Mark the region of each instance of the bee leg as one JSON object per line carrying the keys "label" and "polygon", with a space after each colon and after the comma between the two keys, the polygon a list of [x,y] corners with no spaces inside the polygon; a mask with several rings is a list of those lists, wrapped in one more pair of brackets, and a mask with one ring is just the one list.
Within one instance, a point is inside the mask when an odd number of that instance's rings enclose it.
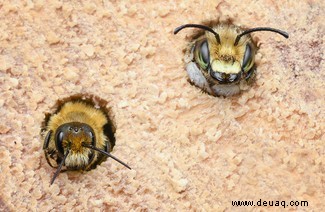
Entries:
{"label": "bee leg", "polygon": [[[201,93],[202,93],[206,94],[211,95],[206,88],[201,88]],[[193,81],[192,81],[189,79],[187,79],[188,83],[189,83],[193,86],[196,86]]]}
{"label": "bee leg", "polygon": [[89,164],[83,168],[84,169],[82,170],[89,171],[97,167],[97,165],[99,165],[102,161],[103,163],[104,159],[102,155],[94,154],[93,155],[89,160]]}
{"label": "bee leg", "polygon": [[208,83],[208,82],[205,77],[202,73],[200,69],[197,66],[195,62],[189,62],[187,65],[186,69],[190,80],[191,82],[191,84],[193,84],[210,94],[213,94]]}
{"label": "bee leg", "polygon": [[48,148],[48,147],[50,140],[51,135],[53,131],[51,129],[47,134],[44,140],[43,150]]}
{"label": "bee leg", "polygon": [[51,130],[50,130],[45,137],[43,147],[44,152],[45,156],[45,157],[47,161],[50,166],[56,168],[57,166],[51,162],[54,161],[52,160],[57,161],[58,155],[57,157],[57,153],[56,151],[52,149],[48,149],[49,144],[51,136],[53,131]]}
{"label": "bee leg", "polygon": [[[205,94],[212,95],[206,88],[202,88],[201,92]],[[217,94],[213,94],[213,96],[219,96]]]}
{"label": "bee leg", "polygon": [[51,167],[56,168],[57,166],[53,164],[52,164],[51,160],[54,161],[52,160],[56,161],[57,160],[56,156],[57,157],[56,151],[54,150],[48,151],[50,150],[45,150],[44,153],[45,153],[45,157],[48,163]]}

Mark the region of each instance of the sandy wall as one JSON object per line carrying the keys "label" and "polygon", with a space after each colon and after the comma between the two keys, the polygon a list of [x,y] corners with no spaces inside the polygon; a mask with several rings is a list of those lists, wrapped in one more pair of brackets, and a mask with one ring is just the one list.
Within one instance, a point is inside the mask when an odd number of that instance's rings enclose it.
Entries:
{"label": "sandy wall", "polygon": [[[288,1],[259,0],[255,1],[86,1],[0,1],[0,210],[39,211],[60,210],[84,210],[88,209],[125,211],[129,210],[160,211],[204,211],[283,210],[281,206],[232,207],[231,200],[276,201],[308,201],[308,206],[288,206],[287,209],[303,211],[322,211],[325,207],[324,110],[325,79],[324,64],[324,20],[325,6],[322,0]],[[172,34],[173,28],[186,23],[200,23],[207,20],[226,20],[230,18],[237,24],[248,27],[267,26],[287,30],[291,37],[287,40],[273,33],[263,32],[252,34],[261,46],[257,55],[257,81],[249,91],[230,98],[218,98],[207,95],[188,83],[183,61],[183,50],[187,43],[186,37],[192,30],[184,31],[176,36]],[[39,133],[45,112],[51,111],[56,101],[77,93],[92,94],[109,101],[117,127],[114,155],[124,160],[132,167],[131,171],[111,160],[107,160],[94,170],[85,173],[75,172],[63,172],[51,187],[49,183],[55,170],[48,165],[43,154]]]}

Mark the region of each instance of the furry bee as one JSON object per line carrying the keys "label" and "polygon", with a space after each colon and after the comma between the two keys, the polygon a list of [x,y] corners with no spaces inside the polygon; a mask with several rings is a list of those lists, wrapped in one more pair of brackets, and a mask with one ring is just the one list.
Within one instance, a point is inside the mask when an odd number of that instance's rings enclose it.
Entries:
{"label": "furry bee", "polygon": [[178,27],[174,30],[174,34],[176,34],[184,28],[197,28],[205,30],[205,33],[201,34],[192,42],[187,50],[186,69],[191,83],[195,85],[213,96],[229,96],[237,94],[249,87],[255,78],[255,56],[257,48],[256,42],[251,38],[250,33],[258,31],[269,31],[277,33],[288,39],[288,33],[277,29],[266,27],[261,27],[244,30],[243,28],[227,23],[222,23],[220,24],[215,24],[212,28],[208,26],[195,24],[186,24]]}
{"label": "furry bee", "polygon": [[128,165],[110,154],[115,144],[115,128],[108,114],[108,109],[104,106],[98,105],[97,103],[107,104],[103,100],[93,97],[88,97],[84,98],[80,95],[76,95],[68,98],[57,103],[57,110],[52,114],[47,114],[41,131],[41,135],[44,141],[43,148],[47,162],[52,167],[57,169],[51,181],[52,184],[61,171],[70,170],[83,170],[88,171],[94,168],[109,157],[112,158],[126,167],[131,169]]}

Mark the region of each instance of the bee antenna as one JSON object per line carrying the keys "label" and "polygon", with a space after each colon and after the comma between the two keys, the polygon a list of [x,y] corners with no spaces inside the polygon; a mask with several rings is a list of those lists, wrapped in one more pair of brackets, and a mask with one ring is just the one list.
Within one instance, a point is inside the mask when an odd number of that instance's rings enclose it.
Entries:
{"label": "bee antenna", "polygon": [[97,151],[113,159],[123,165],[129,169],[131,169],[128,165],[117,158],[109,153],[100,149],[96,148],[95,146],[83,144],[82,146],[88,148],[92,149],[93,150]]}
{"label": "bee antenna", "polygon": [[207,26],[195,24],[184,24],[186,25],[182,25],[176,28],[175,27],[174,34],[176,34],[180,31],[185,28],[198,28],[206,30],[214,34],[218,43],[220,44],[221,43],[219,34],[216,32],[211,28]]}
{"label": "bee antenna", "polygon": [[64,157],[56,171],[53,177],[52,178],[51,182],[49,183],[52,185],[54,181],[59,174],[62,168],[63,164],[64,164],[67,157],[70,151],[68,148],[67,151],[65,155],[64,156]]}
{"label": "bee antenna", "polygon": [[238,35],[237,35],[234,45],[235,46],[237,45],[241,37],[247,34],[258,31],[271,31],[279,34],[285,37],[285,38],[289,38],[289,37],[288,33],[281,30],[267,27],[260,27],[256,28],[253,28],[245,31]]}

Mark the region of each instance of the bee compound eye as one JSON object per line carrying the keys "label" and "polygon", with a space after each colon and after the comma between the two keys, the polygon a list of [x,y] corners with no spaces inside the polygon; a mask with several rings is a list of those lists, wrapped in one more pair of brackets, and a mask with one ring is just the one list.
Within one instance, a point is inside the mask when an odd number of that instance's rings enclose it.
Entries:
{"label": "bee compound eye", "polygon": [[64,138],[64,132],[61,131],[57,133],[56,140],[56,146],[58,151],[62,154],[64,153],[63,147],[62,143]]}
{"label": "bee compound eye", "polygon": [[57,137],[57,141],[60,143],[62,143],[64,134],[62,131],[58,133]]}
{"label": "bee compound eye", "polygon": [[200,49],[200,51],[201,57],[203,61],[205,64],[209,64],[210,60],[210,55],[209,50],[208,43],[209,42],[205,41],[201,44]]}
{"label": "bee compound eye", "polygon": [[250,60],[251,62],[252,54],[252,50],[250,45],[248,44],[247,43],[246,47],[243,60],[242,67],[244,68],[248,65],[249,65]]}
{"label": "bee compound eye", "polygon": [[91,137],[92,145],[95,145],[95,137],[93,133],[93,132],[90,131],[89,134],[90,139]]}

